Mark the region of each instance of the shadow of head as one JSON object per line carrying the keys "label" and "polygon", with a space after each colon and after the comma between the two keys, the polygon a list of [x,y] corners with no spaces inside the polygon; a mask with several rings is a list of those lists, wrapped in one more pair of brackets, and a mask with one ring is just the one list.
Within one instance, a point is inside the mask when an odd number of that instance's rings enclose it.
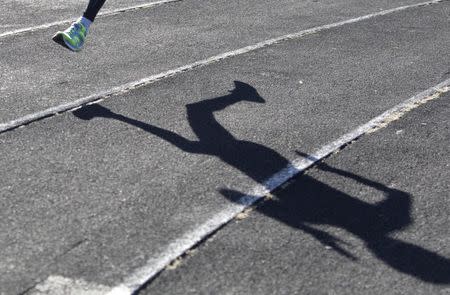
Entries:
{"label": "shadow of head", "polygon": [[92,104],[83,107],[73,112],[73,115],[80,119],[85,120],[90,120],[96,117],[106,118],[110,118],[114,116],[114,113],[113,113],[108,109],[100,105],[96,104]]}
{"label": "shadow of head", "polygon": [[229,92],[237,98],[242,101],[246,101],[258,103],[265,103],[265,101],[259,94],[255,88],[246,83],[238,81],[234,81],[235,87],[236,88]]}

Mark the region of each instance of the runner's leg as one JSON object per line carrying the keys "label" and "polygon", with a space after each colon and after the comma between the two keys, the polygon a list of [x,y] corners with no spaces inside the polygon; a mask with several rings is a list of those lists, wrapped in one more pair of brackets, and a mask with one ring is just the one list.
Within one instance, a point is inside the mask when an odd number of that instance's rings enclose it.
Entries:
{"label": "runner's leg", "polygon": [[89,0],[88,6],[82,16],[72,24],[69,28],[62,32],[58,32],[54,35],[53,40],[59,44],[64,46],[68,48],[73,51],[79,51],[82,49],[91,24],[94,20],[106,0]]}
{"label": "runner's leg", "polygon": [[107,0],[90,0],[86,9],[83,15],[83,16],[92,22],[93,22],[99,11],[105,2]]}

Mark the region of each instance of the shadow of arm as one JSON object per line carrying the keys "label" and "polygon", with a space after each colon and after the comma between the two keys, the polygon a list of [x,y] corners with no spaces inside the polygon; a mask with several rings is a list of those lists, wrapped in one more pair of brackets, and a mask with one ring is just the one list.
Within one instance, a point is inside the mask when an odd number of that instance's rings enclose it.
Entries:
{"label": "shadow of arm", "polygon": [[333,173],[356,181],[360,183],[378,190],[385,194],[384,199],[376,204],[377,208],[390,220],[391,229],[398,229],[410,224],[412,221],[410,214],[411,206],[411,196],[407,193],[403,191],[389,187],[383,184],[338,168],[332,167],[323,162],[319,162],[319,160],[307,154],[297,151],[298,154],[304,157],[314,159],[312,160],[317,160],[316,167],[324,171]]}
{"label": "shadow of arm", "polygon": [[198,142],[191,141],[171,131],[155,126],[146,123],[118,114],[103,106],[96,104],[91,104],[73,112],[73,114],[78,118],[84,120],[91,120],[95,118],[101,118],[112,119],[120,121],[129,124],[161,138],[174,145],[184,151],[194,153],[199,152],[199,146]]}
{"label": "shadow of arm", "polygon": [[157,136],[162,139],[172,144],[182,150],[186,152],[192,153],[196,153],[200,152],[199,149],[198,142],[189,140],[171,131],[149,124],[133,119],[120,115],[116,115],[115,118],[121,121],[129,124],[139,128],[147,132]]}

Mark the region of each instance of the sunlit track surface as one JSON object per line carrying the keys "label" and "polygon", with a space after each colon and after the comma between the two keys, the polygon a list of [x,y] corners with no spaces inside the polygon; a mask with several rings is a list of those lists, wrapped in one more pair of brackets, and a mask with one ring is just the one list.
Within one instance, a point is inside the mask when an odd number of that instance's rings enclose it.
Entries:
{"label": "sunlit track surface", "polygon": [[[14,27],[19,25],[4,24],[0,24],[0,27],[5,31],[1,32],[0,30],[0,38],[3,38],[50,28],[52,27],[69,24],[75,20],[75,18],[71,18],[60,20],[52,20],[56,17],[54,12],[46,17],[50,17],[50,23],[48,19],[43,19],[40,21],[47,21],[47,22],[25,27],[23,27],[11,30],[5,30],[8,28]],[[181,1],[183,0],[161,0],[157,1],[138,3],[144,1],[135,1],[136,5],[130,5],[132,1],[127,2],[128,6],[124,6],[123,3],[117,3],[114,1],[108,1],[106,8],[98,14],[99,18],[140,9],[145,9],[164,4],[167,4]],[[70,9],[79,14],[83,11],[85,3],[83,2],[79,5],[74,6],[73,0],[71,3],[67,3],[66,6],[60,2],[56,4],[52,3],[49,8],[58,4],[59,9],[63,8]],[[35,4],[30,4],[28,8],[25,4],[24,17],[28,18],[27,22],[30,22],[30,16],[34,15],[34,10],[36,9]],[[14,11],[13,15],[17,18],[17,9],[18,1],[12,0],[10,5]],[[2,14],[6,19],[6,14],[8,13],[8,9],[4,9]],[[3,18],[2,23],[8,20]],[[56,15],[57,18],[62,16]],[[5,7],[8,4],[4,3]],[[108,6],[112,7],[114,8],[108,8]]]}
{"label": "sunlit track surface", "polygon": [[[364,293],[369,289],[387,292],[390,285],[407,293],[443,293],[450,283],[445,274],[450,267],[446,245],[449,225],[446,203],[440,195],[449,186],[445,160],[448,138],[445,117],[450,83],[448,1],[382,3],[270,1],[227,2],[186,0],[152,9],[132,9],[98,18],[84,52],[73,54],[45,39],[55,28],[42,29],[2,38],[1,90],[0,179],[1,214],[0,237],[0,294],[97,294],[260,293],[264,294],[313,292]],[[111,27],[120,28],[110,43]],[[293,186],[300,197],[284,198],[285,194],[292,195]],[[314,171],[328,173],[325,179]],[[35,40],[35,48],[24,46]],[[255,228],[254,217],[261,216]]]}
{"label": "sunlit track surface", "polygon": [[111,89],[90,95],[65,104],[57,106],[4,123],[0,123],[0,132],[7,131],[38,120],[44,118],[76,108],[86,104],[101,100],[110,96],[127,92],[137,88],[148,85],[162,79],[200,67],[208,65],[225,59],[243,54],[285,41],[299,38],[325,30],[366,20],[371,18],[421,6],[429,5],[441,2],[441,0],[436,1],[426,2],[420,4],[400,7],[347,20],[340,22],[317,27],[267,40],[235,50],[227,52],[214,56],[164,72],[135,81],[111,88]]}
{"label": "sunlit track surface", "polygon": [[[10,58],[0,60],[1,89],[0,112],[0,122],[3,123],[59,105],[70,104],[75,100],[108,91],[115,87],[144,80],[175,69],[182,70],[202,61],[208,63],[228,54],[240,53],[240,48],[251,48],[256,44],[264,46],[265,41],[272,43],[279,38],[293,36],[297,33],[327,25],[340,23],[347,20],[357,21],[359,17],[366,15],[380,15],[399,7],[390,1],[386,3],[367,1],[365,5],[352,5],[346,1],[334,1],[312,4],[305,2],[286,0],[274,2],[246,1],[244,5],[238,0],[217,3],[217,0],[201,1],[190,0],[159,6],[154,9],[141,9],[119,15],[110,16],[98,21],[91,31],[83,54],[74,54],[56,46],[49,40],[58,28],[53,28],[37,31],[30,35],[22,35],[3,41],[0,50],[0,56],[6,56]],[[380,4],[387,8],[380,11]],[[133,26],[129,25],[132,18]]]}

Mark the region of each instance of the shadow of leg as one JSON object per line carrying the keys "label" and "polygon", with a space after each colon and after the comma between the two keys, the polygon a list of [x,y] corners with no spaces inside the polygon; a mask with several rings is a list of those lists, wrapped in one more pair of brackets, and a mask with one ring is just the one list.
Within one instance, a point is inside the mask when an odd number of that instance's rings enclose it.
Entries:
{"label": "shadow of leg", "polygon": [[436,284],[450,284],[450,260],[437,254],[412,244],[387,237],[374,241],[367,245],[376,256],[395,269],[399,271],[416,277],[424,281]]}

